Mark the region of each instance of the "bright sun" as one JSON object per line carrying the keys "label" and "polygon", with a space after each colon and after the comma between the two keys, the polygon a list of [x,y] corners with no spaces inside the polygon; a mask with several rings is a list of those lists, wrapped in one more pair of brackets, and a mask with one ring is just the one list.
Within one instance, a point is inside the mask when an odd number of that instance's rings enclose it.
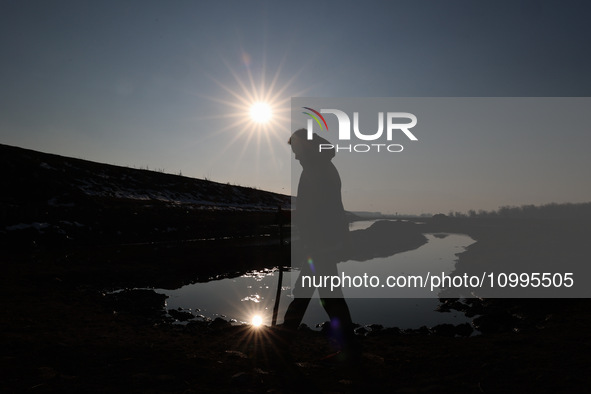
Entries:
{"label": "bright sun", "polygon": [[272,111],[270,105],[264,102],[255,102],[250,108],[250,115],[253,121],[260,123],[266,123],[271,119],[272,115]]}
{"label": "bright sun", "polygon": [[262,325],[263,321],[261,316],[259,315],[255,315],[252,319],[252,325],[255,327],[260,327]]}
{"label": "bright sun", "polygon": [[285,80],[279,76],[285,60],[278,65],[274,73],[268,73],[264,58],[259,62],[253,62],[248,54],[242,53],[240,69],[235,69],[227,60],[222,59],[234,81],[230,83],[222,82],[214,78],[211,79],[228,95],[216,97],[204,96],[210,100],[224,105],[223,114],[219,115],[213,115],[212,119],[225,119],[225,126],[218,128],[213,134],[226,134],[228,142],[218,153],[218,157],[225,157],[224,152],[237,143],[242,146],[241,151],[235,162],[240,163],[243,155],[250,151],[255,154],[257,169],[259,165],[259,157],[270,157],[271,163],[266,160],[264,165],[282,168],[284,158],[289,157],[290,149],[285,142],[290,132],[291,97],[304,95],[305,91],[295,91],[293,85],[300,72],[293,73],[289,79]]}

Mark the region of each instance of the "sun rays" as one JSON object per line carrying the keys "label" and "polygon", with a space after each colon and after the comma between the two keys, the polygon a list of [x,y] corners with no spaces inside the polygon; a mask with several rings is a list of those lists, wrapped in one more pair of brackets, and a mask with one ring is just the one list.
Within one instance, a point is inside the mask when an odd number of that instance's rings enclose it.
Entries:
{"label": "sun rays", "polygon": [[257,67],[249,54],[243,53],[240,57],[240,68],[234,68],[227,60],[221,60],[232,77],[223,82],[216,78],[210,77],[221,89],[221,94],[215,98],[210,96],[205,98],[221,105],[219,114],[212,117],[224,121],[224,126],[216,130],[210,138],[222,135],[227,136],[225,145],[219,151],[220,155],[224,155],[231,147],[241,146],[239,154],[232,157],[233,162],[239,163],[247,155],[255,155],[257,161],[264,155],[266,165],[277,167],[286,161],[279,158],[284,155],[289,155],[289,148],[286,143],[290,134],[290,104],[291,96],[300,95],[304,92],[293,92],[293,85],[299,73],[292,75],[288,78],[284,78],[281,73],[285,59],[279,65],[274,72],[268,72],[264,58]]}

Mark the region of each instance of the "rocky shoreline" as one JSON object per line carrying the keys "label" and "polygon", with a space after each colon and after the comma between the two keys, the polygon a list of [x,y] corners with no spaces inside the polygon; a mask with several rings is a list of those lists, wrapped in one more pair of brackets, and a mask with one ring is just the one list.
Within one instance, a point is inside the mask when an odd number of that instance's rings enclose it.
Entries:
{"label": "rocky shoreline", "polygon": [[[207,278],[219,271],[221,265],[233,261],[231,272],[239,274],[242,269],[252,269],[252,261],[276,261],[280,249],[271,246],[239,249],[242,260],[236,258],[236,248],[207,248],[190,244],[173,247],[152,246],[140,253],[138,247],[70,252],[66,255],[52,251],[13,254],[2,257],[2,288],[6,302],[1,324],[3,328],[1,366],[5,377],[0,383],[2,392],[40,391],[113,392],[302,392],[357,392],[368,389],[377,392],[469,393],[520,392],[586,392],[590,384],[591,344],[588,328],[591,321],[588,300],[524,300],[523,310],[538,310],[538,319],[515,329],[514,320],[503,329],[483,331],[484,335],[471,336],[455,331],[462,328],[445,326],[406,331],[375,326],[358,333],[363,346],[362,363],[354,368],[324,358],[335,351],[323,332],[301,329],[289,360],[278,354],[274,345],[274,329],[266,327],[235,326],[222,319],[177,325],[163,319],[162,297],[150,293],[120,295],[118,300],[108,295],[104,290],[158,283],[162,287],[178,286],[180,278]],[[504,321],[491,310],[506,311],[515,305],[502,307],[497,302],[492,305],[480,305],[494,323]],[[474,312],[479,305],[458,305],[451,300],[442,306],[458,309],[472,307]],[[195,264],[193,255],[198,252],[208,264]]]}

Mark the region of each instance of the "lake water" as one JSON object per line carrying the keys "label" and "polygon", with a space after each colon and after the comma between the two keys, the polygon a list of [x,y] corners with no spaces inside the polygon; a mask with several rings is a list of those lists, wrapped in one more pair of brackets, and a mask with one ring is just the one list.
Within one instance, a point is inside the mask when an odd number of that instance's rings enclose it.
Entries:
{"label": "lake water", "polygon": [[[263,324],[270,325],[278,282],[278,269],[255,271],[241,277],[191,284],[175,290],[154,289],[156,292],[168,295],[167,309],[179,309],[189,310],[196,315],[210,320],[219,317],[240,322],[250,322],[255,315],[262,316]],[[413,293],[407,288],[400,299],[391,289],[382,289],[383,293],[369,293],[377,298],[358,298],[359,294],[351,293],[345,289],[344,293],[351,311],[354,322],[362,325],[373,324],[380,324],[386,327],[417,328],[425,325],[429,327],[443,323],[459,324],[470,320],[459,312],[440,313],[435,310],[439,303],[435,293],[426,294],[424,289]],[[385,258],[379,258],[363,262],[344,262],[339,265],[339,270],[350,275],[361,275],[365,272],[382,277],[393,275],[432,272],[452,272],[458,254],[475,241],[466,235],[456,234],[425,234],[428,239],[427,243],[417,249]],[[298,271],[284,272],[278,317],[278,323],[282,323],[282,318],[291,298],[291,287],[292,279],[297,277]],[[304,318],[304,323],[312,327],[329,319],[317,299],[313,299]],[[373,222],[355,222],[351,230],[367,228]],[[360,297],[368,297],[367,292]]]}

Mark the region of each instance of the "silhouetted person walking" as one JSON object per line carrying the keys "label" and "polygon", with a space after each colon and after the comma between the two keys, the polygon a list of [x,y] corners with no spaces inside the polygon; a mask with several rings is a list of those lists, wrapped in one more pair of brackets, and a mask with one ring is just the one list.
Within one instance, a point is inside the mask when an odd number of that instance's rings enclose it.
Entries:
{"label": "silhouetted person walking", "polygon": [[[316,288],[302,286],[302,277],[307,276],[315,276],[338,275],[337,264],[342,259],[344,250],[347,245],[349,231],[341,196],[341,180],[337,170],[331,160],[335,155],[334,149],[319,151],[319,144],[329,143],[315,133],[312,140],[307,140],[307,130],[300,129],[292,134],[289,143],[303,169],[298,186],[296,207],[293,219],[299,233],[298,249],[294,255],[304,259],[299,277],[293,290],[294,299],[286,311],[283,327],[289,330],[296,330],[300,324]],[[331,319],[331,333],[340,344],[344,354],[350,356],[358,350],[354,336],[350,311],[340,288],[331,291],[330,287],[318,287],[321,303]]]}

